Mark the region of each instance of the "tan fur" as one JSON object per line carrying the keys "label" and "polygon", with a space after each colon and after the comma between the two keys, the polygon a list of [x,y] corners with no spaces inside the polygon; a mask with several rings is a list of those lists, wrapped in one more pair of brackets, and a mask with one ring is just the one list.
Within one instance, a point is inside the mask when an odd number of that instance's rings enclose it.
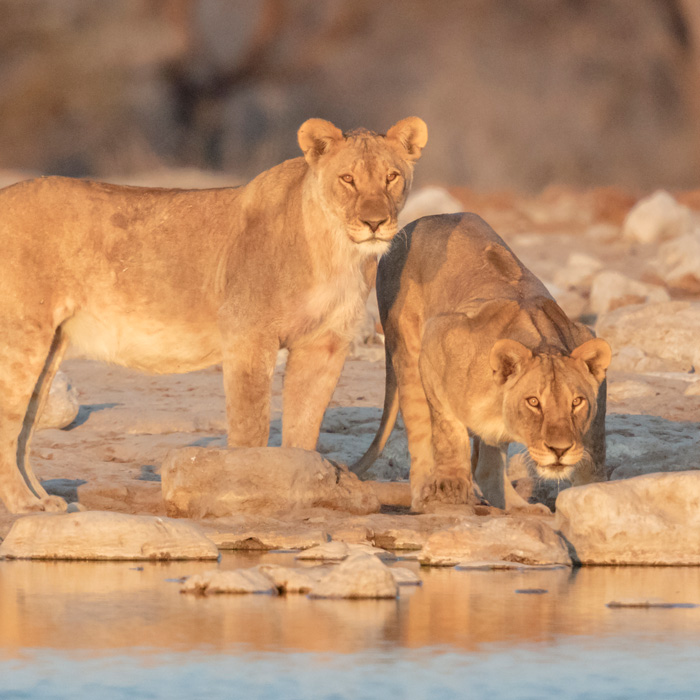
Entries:
{"label": "tan fur", "polygon": [[[379,265],[377,285],[380,312],[386,336],[387,373],[384,416],[371,448],[353,468],[360,475],[369,468],[388,438],[400,407],[407,433],[411,462],[412,507],[422,511],[429,502],[468,503],[473,500],[471,466],[480,489],[492,504],[507,509],[528,506],[509,482],[505,471],[508,442],[523,442],[537,471],[545,478],[573,478],[578,481],[605,478],[605,371],[611,359],[610,347],[585,327],[570,321],[542,285],[483,220],[470,213],[421,218],[401,231]],[[475,438],[474,455],[470,447],[469,435]]]}
{"label": "tan fur", "polygon": [[411,185],[413,166],[427,140],[427,129],[421,119],[411,117],[395,124],[385,136],[362,130],[344,134],[331,123],[313,118],[302,125],[297,136],[304,156],[271,168],[242,188],[189,191],[127,187],[52,177],[24,182],[0,191],[0,495],[11,512],[66,509],[62,499],[48,496],[34,475],[28,461],[32,428],[64,351],[70,343],[85,356],[160,373],[192,371],[223,360],[230,445],[265,446],[269,428],[269,390],[278,348],[290,349],[284,388],[283,445],[314,449],[321,420],[339,376],[349,342],[375,272],[377,256],[385,251],[397,229],[396,219]]}

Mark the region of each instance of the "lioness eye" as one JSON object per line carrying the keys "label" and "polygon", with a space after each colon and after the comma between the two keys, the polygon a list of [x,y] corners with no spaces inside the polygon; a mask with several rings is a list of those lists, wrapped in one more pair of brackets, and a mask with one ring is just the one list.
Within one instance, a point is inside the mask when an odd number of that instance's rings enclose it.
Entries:
{"label": "lioness eye", "polygon": [[575,397],[572,402],[572,406],[575,407],[579,406],[583,401],[583,398],[581,397]]}
{"label": "lioness eye", "polygon": [[342,180],[347,183],[352,184],[354,183],[354,179],[352,175],[350,174],[345,174],[341,176]]}
{"label": "lioness eye", "polygon": [[396,172],[392,172],[387,175],[386,180],[387,182],[391,182],[395,180],[398,176],[399,174]]}
{"label": "lioness eye", "polygon": [[540,404],[539,400],[535,397],[531,397],[527,399],[528,404],[533,407],[538,407]]}

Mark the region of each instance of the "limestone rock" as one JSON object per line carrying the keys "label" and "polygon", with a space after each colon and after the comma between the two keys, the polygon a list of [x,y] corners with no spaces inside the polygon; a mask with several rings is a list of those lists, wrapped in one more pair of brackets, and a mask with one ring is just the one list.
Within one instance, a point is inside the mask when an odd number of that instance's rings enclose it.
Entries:
{"label": "limestone rock", "polygon": [[259,565],[258,570],[270,579],[279,592],[284,593],[307,593],[328,574],[328,569],[323,566],[316,566],[301,568],[286,567],[275,565]]}
{"label": "limestone rock", "polygon": [[644,381],[630,380],[614,381],[609,383],[607,387],[607,400],[613,403],[623,401],[630,398],[639,398],[648,396],[652,396],[656,393],[653,387]]}
{"label": "limestone rock", "polygon": [[422,585],[422,579],[412,570],[405,567],[399,567],[391,566],[389,570],[398,586],[415,585]]}
{"label": "limestone rock", "polygon": [[608,270],[595,275],[592,281],[590,296],[590,303],[591,311],[596,314],[602,314],[620,307],[636,304],[656,303],[670,301],[670,295],[662,286],[647,284],[629,278],[618,272]]}
{"label": "limestone rock", "polygon": [[[622,307],[600,317],[596,325],[596,334],[609,342],[613,349],[613,359],[611,368],[623,371],[688,371],[696,366],[700,367],[700,303],[685,301],[670,301],[670,302]],[[630,347],[632,352],[627,354],[622,351]],[[645,367],[644,360],[653,361]]]}
{"label": "limestone rock", "polygon": [[554,283],[564,289],[575,287],[589,287],[594,276],[599,273],[603,266],[601,261],[589,255],[582,253],[574,252],[569,255],[566,265],[556,272],[554,278]]}
{"label": "limestone rock", "polygon": [[556,525],[572,547],[575,560],[583,564],[700,565],[700,471],[669,474],[650,474],[623,481],[593,484],[569,489],[561,493],[557,501]]}
{"label": "limestone rock", "polygon": [[464,210],[463,204],[442,187],[431,186],[415,190],[408,197],[405,205],[399,216],[399,228],[403,227],[407,224],[421,217],[446,213],[456,213]]}
{"label": "limestone rock", "polygon": [[181,592],[202,595],[227,594],[277,594],[278,590],[271,578],[256,569],[242,569],[226,571],[216,569],[188,577],[181,588]]}
{"label": "limestone rock", "polygon": [[110,512],[89,511],[76,513],[27,515],[16,520],[0,548],[0,556],[23,559],[129,560],[216,559],[219,553],[216,547],[195,523],[159,517],[130,515]]}
{"label": "limestone rock", "polygon": [[46,403],[38,421],[37,430],[53,428],[60,429],[70,425],[76,418],[80,407],[77,392],[64,372],[58,371],[53,380]]}
{"label": "limestone rock", "polygon": [[296,559],[310,561],[316,560],[321,561],[341,561],[356,554],[367,554],[377,556],[382,559],[396,559],[395,555],[382,549],[366,544],[351,544],[340,541],[334,541],[316,546],[306,550],[296,556]]}
{"label": "limestone rock", "polygon": [[510,517],[506,518],[476,518],[450,529],[433,534],[428,540],[418,557],[421,564],[429,566],[454,566],[462,562],[472,560],[502,560],[528,564],[556,564],[571,565],[571,560],[565,544],[549,525],[537,519],[521,517]]}
{"label": "limestone rock", "polygon": [[293,448],[258,448],[220,449],[189,447],[169,452],[163,464],[161,475],[163,494],[168,514],[194,518],[221,517],[240,512],[277,514],[316,507],[322,507],[362,514],[377,512],[381,506],[372,489],[344,467],[336,466],[314,452]]}
{"label": "limestone rock", "polygon": [[639,243],[653,243],[678,237],[692,230],[693,220],[691,211],[686,207],[678,203],[668,192],[660,190],[650,196],[639,201],[629,212],[623,224],[623,237],[627,240]]}
{"label": "limestone rock", "polygon": [[349,557],[328,573],[318,584],[314,586],[309,595],[314,598],[397,598],[399,591],[398,586],[390,569],[375,556],[368,554],[358,553]]}
{"label": "limestone rock", "polygon": [[565,569],[569,567],[563,564],[533,565],[501,560],[477,561],[468,561],[462,562],[456,566],[456,570],[473,571],[497,571],[504,570],[508,571],[512,570],[517,571],[535,571]]}
{"label": "limestone rock", "polygon": [[700,228],[665,243],[660,246],[656,256],[649,264],[649,271],[661,279],[669,286],[679,290],[695,294],[700,293]]}

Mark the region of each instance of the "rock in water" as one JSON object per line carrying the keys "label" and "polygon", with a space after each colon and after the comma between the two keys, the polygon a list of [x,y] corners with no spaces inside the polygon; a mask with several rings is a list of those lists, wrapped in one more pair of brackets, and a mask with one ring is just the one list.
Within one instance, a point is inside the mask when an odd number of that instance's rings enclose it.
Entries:
{"label": "rock in water", "polygon": [[241,512],[274,514],[278,515],[292,511],[317,507],[334,509],[362,515],[380,511],[380,504],[371,486],[361,481],[344,466],[337,466],[322,458],[318,453],[295,448],[242,448],[220,449],[190,447],[169,452],[164,462],[161,475],[163,495],[169,516],[200,518],[208,516],[221,517]]}
{"label": "rock in water", "polygon": [[565,542],[549,525],[535,518],[517,517],[507,518],[478,518],[449,529],[437,532],[430,537],[418,556],[420,564],[430,566],[455,566],[461,562],[480,560],[501,560],[536,565],[551,565],[555,564],[572,565]]}
{"label": "rock in water", "polygon": [[556,525],[573,549],[572,557],[581,564],[688,565],[700,565],[700,471],[650,474],[615,482],[591,484],[569,489],[560,494],[556,503]]}
{"label": "rock in water", "polygon": [[396,598],[399,593],[398,585],[389,568],[373,555],[369,554],[358,553],[349,557],[336,567],[311,589],[310,598]]}
{"label": "rock in water", "polygon": [[217,548],[196,524],[162,517],[130,515],[112,512],[89,511],[85,512],[62,514],[40,514],[24,516],[15,521],[10,531],[0,547],[0,556],[22,559],[127,560],[217,559],[219,553]]}

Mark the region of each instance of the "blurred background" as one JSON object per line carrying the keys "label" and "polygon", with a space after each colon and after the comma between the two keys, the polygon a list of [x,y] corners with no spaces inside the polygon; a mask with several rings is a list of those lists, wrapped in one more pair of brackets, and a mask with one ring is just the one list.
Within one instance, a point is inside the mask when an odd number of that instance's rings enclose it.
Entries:
{"label": "blurred background", "polygon": [[417,173],[418,183],[538,192],[551,183],[576,186],[618,185],[639,193],[658,187],[680,189],[697,187],[700,159],[700,0],[278,0],[0,0],[0,168],[30,173],[118,177],[160,168],[187,167],[225,172],[245,180],[286,158],[299,156],[295,130],[308,117],[323,117],[346,130],[360,125],[382,132],[403,116],[418,115],[429,124],[430,142]]}

